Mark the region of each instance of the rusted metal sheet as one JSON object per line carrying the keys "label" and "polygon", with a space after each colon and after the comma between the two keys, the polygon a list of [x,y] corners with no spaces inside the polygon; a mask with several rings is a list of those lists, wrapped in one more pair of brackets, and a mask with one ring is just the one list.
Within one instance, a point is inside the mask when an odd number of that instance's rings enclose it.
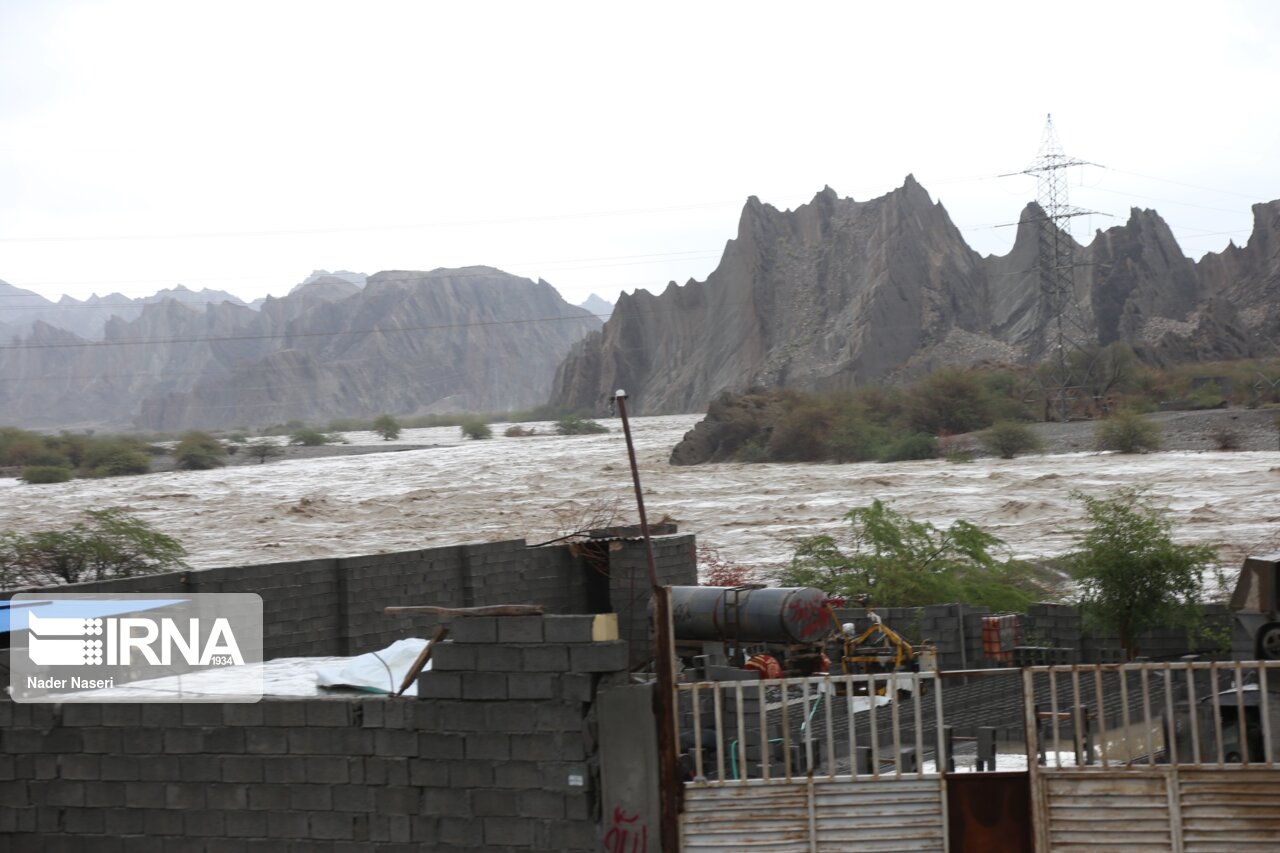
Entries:
{"label": "rusted metal sheet", "polygon": [[938,777],[919,779],[900,779],[884,778],[877,780],[815,782],[813,786],[815,825],[815,850],[836,853],[853,850],[882,851],[946,851],[946,845],[942,779]]}
{"label": "rusted metal sheet", "polygon": [[687,787],[682,822],[682,851],[825,851],[843,853],[852,849],[910,853],[943,853],[946,849],[942,780],[938,777],[900,779],[884,777],[880,779],[773,782]]}
{"label": "rusted metal sheet", "polygon": [[1045,818],[1049,851],[1085,850],[1128,851],[1159,851],[1163,853],[1176,849],[1173,832],[1166,774],[1123,771],[1081,773],[1073,770],[1053,771],[1042,769]]}
{"label": "rusted metal sheet", "polygon": [[953,853],[989,853],[994,850],[1003,853],[1032,853],[1033,849],[1030,780],[1028,772],[953,773],[946,778],[949,851]]}
{"label": "rusted metal sheet", "polygon": [[1177,779],[1181,828],[1184,853],[1219,853],[1223,851],[1280,851],[1280,771],[1268,769],[1263,770],[1225,769],[1221,770],[1181,770]]}
{"label": "rusted metal sheet", "polygon": [[810,795],[808,782],[802,781],[720,786],[698,786],[686,788],[681,823],[681,850],[685,853],[700,851],[731,851],[750,850],[807,853],[813,849],[810,838]]}

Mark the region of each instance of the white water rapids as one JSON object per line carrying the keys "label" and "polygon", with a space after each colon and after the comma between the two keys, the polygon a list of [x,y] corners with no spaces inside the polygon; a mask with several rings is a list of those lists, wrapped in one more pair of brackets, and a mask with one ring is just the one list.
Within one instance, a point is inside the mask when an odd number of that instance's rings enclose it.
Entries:
{"label": "white water rapids", "polygon": [[[612,419],[608,435],[556,437],[550,424],[536,424],[537,436],[504,438],[499,424],[492,440],[466,441],[456,427],[406,430],[398,443],[444,445],[422,450],[244,465],[211,471],[167,473],[36,486],[0,479],[0,529],[24,532],[69,526],[83,510],[120,506],[180,540],[190,552],[189,563],[196,568],[385,552],[514,538],[537,544],[565,532],[556,510],[617,499],[628,520],[635,519],[634,497],[621,423]],[[1141,486],[1171,511],[1177,541],[1219,546],[1225,567],[1236,568],[1244,554],[1280,548],[1280,452],[1032,455],[1012,460],[983,458],[964,465],[940,460],[879,464],[721,464],[673,468],[666,461],[672,447],[701,415],[634,418],[632,423],[650,522],[668,515],[726,559],[768,571],[787,563],[797,538],[844,528],[843,513],[878,497],[910,517],[944,526],[963,518],[1004,539],[1013,555],[1031,557],[1057,555],[1068,549],[1083,513],[1071,490],[1102,496],[1121,486]],[[371,433],[351,433],[352,444],[380,444]]]}

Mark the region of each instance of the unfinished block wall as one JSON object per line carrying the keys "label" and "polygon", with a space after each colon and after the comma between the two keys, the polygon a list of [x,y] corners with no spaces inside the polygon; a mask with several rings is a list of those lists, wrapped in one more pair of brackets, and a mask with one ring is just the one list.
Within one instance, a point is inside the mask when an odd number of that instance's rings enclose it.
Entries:
{"label": "unfinished block wall", "polygon": [[593,641],[593,615],[469,618],[454,621],[451,638],[434,652],[434,668],[419,678],[420,699],[354,698],[267,700],[256,704],[0,705],[0,848],[13,851],[282,850],[317,851],[592,850],[600,848],[599,766],[593,708],[598,688],[626,681],[627,649],[622,640]]}

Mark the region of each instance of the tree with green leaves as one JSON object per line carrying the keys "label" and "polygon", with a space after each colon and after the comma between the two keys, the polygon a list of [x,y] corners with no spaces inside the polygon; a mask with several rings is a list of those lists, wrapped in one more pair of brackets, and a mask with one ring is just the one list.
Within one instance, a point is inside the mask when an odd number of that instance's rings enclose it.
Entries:
{"label": "tree with green leaves", "polygon": [[460,425],[460,431],[465,438],[473,440],[491,439],[492,435],[492,428],[484,421],[477,418],[473,418],[465,421]]}
{"label": "tree with green leaves", "polygon": [[208,470],[225,465],[226,447],[209,433],[198,431],[188,431],[183,436],[172,452],[178,468],[189,470]]}
{"label": "tree with green leaves", "polygon": [[1208,545],[1179,546],[1171,540],[1172,526],[1165,509],[1155,505],[1140,491],[1125,488],[1104,499],[1076,492],[1072,495],[1083,503],[1089,527],[1080,534],[1066,562],[1077,584],[1086,626],[1115,631],[1130,660],[1138,655],[1140,634],[1156,627],[1180,626],[1194,631],[1200,618],[1199,604],[1205,589],[1205,575],[1215,561],[1215,551]]}
{"label": "tree with green leaves", "polygon": [[86,511],[87,521],[78,522],[69,529],[40,531],[26,535],[7,533],[0,536],[0,571],[10,586],[19,583],[40,586],[145,574],[185,568],[186,550],[176,539],[153,529],[150,525],[119,508]]}
{"label": "tree with green leaves", "polygon": [[1020,453],[1039,451],[1043,445],[1038,436],[1028,424],[1016,421],[1000,421],[978,434],[979,439],[987,451],[1005,459],[1012,459]]}
{"label": "tree with green leaves", "polygon": [[389,414],[383,414],[374,419],[372,425],[373,431],[382,437],[384,441],[389,441],[397,439],[401,432],[401,425],[395,417]]}
{"label": "tree with green leaves", "polygon": [[558,435],[580,435],[604,433],[608,433],[608,427],[590,419],[584,418],[578,415],[571,414],[561,418],[556,422],[555,428]]}
{"label": "tree with green leaves", "polygon": [[245,447],[245,451],[247,455],[258,460],[260,465],[270,458],[282,455],[284,451],[272,441],[268,439],[260,439],[249,443]]}
{"label": "tree with green leaves", "polygon": [[877,606],[920,606],[939,603],[962,602],[988,606],[995,610],[1022,610],[1042,592],[1028,563],[997,557],[995,552],[1004,542],[967,521],[959,520],[943,531],[930,523],[912,520],[875,499],[870,505],[852,509],[844,516],[851,524],[844,536],[820,535],[800,541],[790,564],[778,577],[782,586],[808,586],[852,598],[867,594]]}

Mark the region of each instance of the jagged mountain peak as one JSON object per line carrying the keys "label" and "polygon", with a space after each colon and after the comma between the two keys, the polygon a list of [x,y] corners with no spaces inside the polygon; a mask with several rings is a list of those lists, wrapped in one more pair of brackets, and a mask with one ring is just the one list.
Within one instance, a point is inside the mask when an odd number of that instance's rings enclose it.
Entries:
{"label": "jagged mountain peak", "polygon": [[[719,264],[703,282],[672,283],[660,294],[623,294],[605,328],[577,346],[559,369],[551,404],[581,410],[613,387],[628,387],[636,413],[651,414],[702,410],[717,393],[760,385],[834,390],[914,375],[938,367],[986,362],[1035,362],[1053,347],[1060,297],[1044,283],[1038,245],[1047,218],[1035,202],[1024,207],[1009,255],[981,257],[968,246],[940,201],[935,203],[912,174],[898,188],[865,202],[839,197],[829,186],[794,210],[781,211],[751,196],[744,205],[736,237],[727,243]],[[1240,356],[1280,328],[1280,202],[1255,207],[1255,229],[1248,248],[1210,257],[1199,267],[1183,255],[1169,227],[1155,210],[1134,208],[1126,222],[1100,232],[1084,247],[1059,228],[1072,254],[1066,312],[1074,335],[1098,344],[1124,340],[1150,360]]]}

